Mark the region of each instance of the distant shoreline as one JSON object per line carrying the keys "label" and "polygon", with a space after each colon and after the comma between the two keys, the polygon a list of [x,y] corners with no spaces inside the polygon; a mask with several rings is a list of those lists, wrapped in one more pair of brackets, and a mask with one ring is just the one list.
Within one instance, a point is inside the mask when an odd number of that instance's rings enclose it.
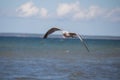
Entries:
{"label": "distant shoreline", "polygon": [[[27,33],[0,33],[0,37],[33,37],[40,38],[38,37],[42,38],[43,36],[43,34],[35,34],[29,33],[31,34]],[[83,38],[86,39],[107,39],[120,40],[120,36],[98,36],[94,35],[96,36],[87,35],[83,35]],[[52,34],[54,35],[50,35],[49,38],[62,38],[62,35],[56,34],[58,35]]]}

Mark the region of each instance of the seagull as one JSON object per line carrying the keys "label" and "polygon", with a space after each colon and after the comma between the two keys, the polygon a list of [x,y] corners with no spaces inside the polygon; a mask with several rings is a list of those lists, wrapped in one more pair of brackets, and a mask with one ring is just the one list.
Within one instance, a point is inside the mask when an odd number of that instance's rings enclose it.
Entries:
{"label": "seagull", "polygon": [[62,31],[63,37],[66,38],[70,37],[73,38],[78,37],[81,41],[85,47],[88,52],[89,52],[89,50],[87,46],[87,45],[82,38],[82,36],[80,34],[72,32],[70,32],[60,29],[56,27],[52,27],[54,28],[49,29],[45,34],[43,38],[44,39],[46,39],[48,36],[49,35],[57,31]]}

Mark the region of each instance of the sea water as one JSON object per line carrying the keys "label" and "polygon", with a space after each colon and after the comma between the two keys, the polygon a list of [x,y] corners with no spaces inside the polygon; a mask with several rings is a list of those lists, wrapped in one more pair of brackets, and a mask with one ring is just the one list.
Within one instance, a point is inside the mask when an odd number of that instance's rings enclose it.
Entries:
{"label": "sea water", "polygon": [[84,39],[90,51],[89,53],[84,46],[80,41],[79,39],[72,39],[52,38],[44,39],[37,37],[0,37],[0,80],[120,80],[120,40],[104,39]]}

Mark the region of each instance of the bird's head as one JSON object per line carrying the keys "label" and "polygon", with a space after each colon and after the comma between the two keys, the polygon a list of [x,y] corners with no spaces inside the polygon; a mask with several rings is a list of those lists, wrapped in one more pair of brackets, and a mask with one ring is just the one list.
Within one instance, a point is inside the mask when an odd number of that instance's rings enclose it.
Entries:
{"label": "bird's head", "polygon": [[70,32],[66,31],[62,31],[63,34],[68,34]]}
{"label": "bird's head", "polygon": [[62,31],[62,32],[65,38],[66,37],[70,37],[70,35],[68,31]]}

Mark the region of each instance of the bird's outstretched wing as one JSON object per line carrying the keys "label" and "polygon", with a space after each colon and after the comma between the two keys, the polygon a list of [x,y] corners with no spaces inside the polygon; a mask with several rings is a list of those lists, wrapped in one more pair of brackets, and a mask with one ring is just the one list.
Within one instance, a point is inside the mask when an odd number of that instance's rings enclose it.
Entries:
{"label": "bird's outstretched wing", "polygon": [[46,33],[43,38],[44,38],[44,39],[48,37],[48,35],[53,33],[53,32],[61,30],[61,29],[54,27],[50,29],[46,32]]}
{"label": "bird's outstretched wing", "polygon": [[[82,38],[82,36],[78,34],[74,33],[72,33],[68,32],[69,36],[70,37],[74,37],[77,36],[81,41],[89,53],[89,50],[87,46],[87,45]],[[48,37],[49,34],[51,34],[56,31],[64,31],[64,30],[54,27],[50,29],[46,32],[46,33],[43,38],[44,38],[44,39]],[[64,36],[67,37],[68,37],[68,36]]]}
{"label": "bird's outstretched wing", "polygon": [[81,41],[89,53],[89,47],[88,49],[87,45],[82,38],[83,37],[79,34],[76,34],[77,36]]}

